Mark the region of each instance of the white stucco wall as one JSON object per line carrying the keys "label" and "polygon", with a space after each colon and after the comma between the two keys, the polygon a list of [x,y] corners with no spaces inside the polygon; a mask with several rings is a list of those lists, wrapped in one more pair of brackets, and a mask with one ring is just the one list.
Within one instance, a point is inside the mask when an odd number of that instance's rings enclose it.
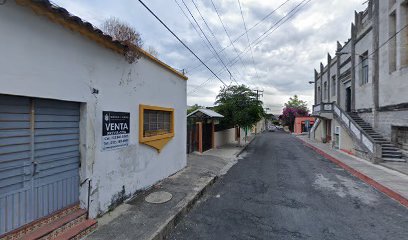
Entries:
{"label": "white stucco wall", "polygon": [[355,147],[352,139],[348,134],[348,133],[337,120],[333,119],[332,126],[332,130],[333,136],[332,138],[334,142],[335,140],[335,129],[336,127],[340,127],[339,142],[339,146],[340,150],[343,150],[349,153],[351,153],[355,154]]}
{"label": "white stucco wall", "polygon": [[[330,82],[330,88],[329,90],[330,102],[337,102],[337,69],[337,61],[332,60],[332,64],[330,68],[330,78],[329,76]],[[333,77],[335,77],[336,79],[336,85],[333,86]],[[335,94],[333,94],[333,87],[335,87]]]}
{"label": "white stucco wall", "polygon": [[[49,21],[46,17],[35,15],[30,9],[15,5],[15,1],[7,1],[6,5],[0,6],[0,77],[0,94],[6,94],[82,102],[80,131],[81,135],[81,180],[88,178],[92,179],[92,189],[90,215],[94,217],[107,211],[109,206],[114,205],[121,191],[125,188],[125,195],[129,196],[138,190],[145,188],[183,168],[186,164],[186,81],[148,59],[143,58],[134,64],[128,64],[123,57],[80,35]],[[175,108],[175,136],[160,153],[148,146],[139,143],[138,137],[139,129],[139,104],[143,104]],[[102,111],[117,111],[130,112],[131,133],[129,147],[119,150],[101,152],[102,136]],[[87,183],[81,190],[80,199],[81,203],[84,207],[87,200]],[[91,88],[99,89],[99,94],[91,94]]]}
{"label": "white stucco wall", "polygon": [[[389,68],[389,62],[390,58],[389,53],[389,43],[379,49],[379,90],[380,88],[379,99],[380,107],[383,106],[398,104],[408,102],[408,67],[401,66],[400,57],[401,53],[408,50],[407,45],[405,45],[400,41],[404,38],[407,39],[407,31],[403,31],[397,35],[397,70],[390,73]],[[396,9],[397,16],[396,31],[402,29],[407,23],[401,18],[401,6],[402,0],[396,0],[396,4],[392,7],[387,6],[389,1],[380,1],[379,32],[379,42],[380,46],[390,38],[389,31],[389,14]]]}
{"label": "white stucco wall", "polygon": [[[355,109],[362,109],[373,108],[374,104],[373,103],[373,90],[372,86],[373,82],[372,80],[373,74],[373,64],[374,62],[371,54],[373,53],[372,46],[373,36],[372,30],[368,33],[361,39],[357,42],[355,47],[356,55],[355,81],[355,89],[356,93],[355,95],[356,99],[355,104],[356,104]],[[368,78],[368,83],[362,84],[362,67],[361,60],[360,56],[366,52],[368,52],[369,57],[368,60],[368,71],[369,69]],[[363,34],[364,30],[360,33]]]}
{"label": "white stucco wall", "polygon": [[231,144],[236,143],[235,136],[235,128],[231,128],[229,129],[217,132],[216,131],[214,137],[216,138],[214,139],[215,143],[215,147],[217,147],[217,148],[227,144]]}

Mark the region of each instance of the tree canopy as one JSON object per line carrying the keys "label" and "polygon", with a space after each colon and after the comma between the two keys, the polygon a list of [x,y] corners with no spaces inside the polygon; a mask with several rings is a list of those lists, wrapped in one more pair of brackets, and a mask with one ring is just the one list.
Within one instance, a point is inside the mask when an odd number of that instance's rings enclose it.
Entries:
{"label": "tree canopy", "polygon": [[194,104],[194,105],[187,109],[187,114],[189,114],[195,111],[195,110],[204,108],[206,108],[197,104]]}
{"label": "tree canopy", "polygon": [[262,101],[257,99],[257,94],[245,85],[222,87],[220,91],[216,98],[215,106],[215,110],[225,117],[221,120],[221,124],[233,126],[237,125],[243,129],[247,129],[253,126],[264,117],[265,113],[262,105]]}
{"label": "tree canopy", "polygon": [[283,112],[281,116],[281,120],[283,124],[284,125],[289,127],[290,131],[293,131],[295,120],[296,117],[301,116],[309,116],[309,110],[308,110],[306,101],[300,100],[297,95],[294,95],[294,97],[290,97],[289,101],[283,105],[286,107],[284,107]]}
{"label": "tree canopy", "polygon": [[288,102],[284,104],[285,106],[285,108],[290,108],[297,109],[301,110],[308,111],[307,104],[307,102],[299,99],[297,95],[292,96],[294,97],[290,97]]}

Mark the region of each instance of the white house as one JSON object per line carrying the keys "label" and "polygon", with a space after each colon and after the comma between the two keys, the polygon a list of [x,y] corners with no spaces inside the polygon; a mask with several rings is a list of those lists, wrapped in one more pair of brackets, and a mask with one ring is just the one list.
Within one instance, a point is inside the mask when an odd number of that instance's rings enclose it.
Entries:
{"label": "white house", "polygon": [[90,217],[94,218],[103,214],[133,194],[186,167],[186,83],[187,77],[142,50],[141,58],[130,64],[124,56],[128,48],[77,17],[71,15],[66,10],[53,5],[49,1],[9,0],[0,6],[0,200],[0,236],[36,220],[65,210],[79,203],[81,208],[89,210]]}

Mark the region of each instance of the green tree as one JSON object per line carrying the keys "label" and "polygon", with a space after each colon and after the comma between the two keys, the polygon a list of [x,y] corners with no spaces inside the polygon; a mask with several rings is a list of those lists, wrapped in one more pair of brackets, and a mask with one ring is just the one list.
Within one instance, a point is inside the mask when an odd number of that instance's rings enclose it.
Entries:
{"label": "green tree", "polygon": [[290,97],[288,102],[284,104],[285,106],[285,108],[292,108],[300,110],[308,111],[307,104],[307,102],[299,99],[297,95],[292,96],[294,97]]}
{"label": "green tree", "polygon": [[195,104],[188,109],[187,110],[187,114],[189,114],[195,111],[195,110],[204,108],[206,108],[197,104]]}
{"label": "green tree", "polygon": [[293,99],[292,97],[291,97],[288,102],[284,104],[285,106],[283,110],[283,112],[281,116],[282,123],[286,126],[288,126],[290,131],[293,132],[294,128],[295,118],[301,116],[309,116],[309,110],[308,110],[306,101],[300,100],[297,95],[294,95]]}
{"label": "green tree", "polygon": [[223,87],[217,96],[215,104],[215,110],[225,117],[221,120],[221,124],[233,126],[238,126],[245,130],[245,138],[247,135],[247,131],[265,116],[265,113],[263,108],[262,101],[257,99],[257,94],[245,85],[241,85],[239,86],[235,85],[233,86]]}

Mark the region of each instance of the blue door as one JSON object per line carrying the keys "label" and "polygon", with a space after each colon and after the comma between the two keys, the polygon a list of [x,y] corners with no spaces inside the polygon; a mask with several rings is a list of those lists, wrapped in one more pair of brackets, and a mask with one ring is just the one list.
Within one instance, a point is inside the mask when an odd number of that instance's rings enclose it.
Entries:
{"label": "blue door", "polygon": [[30,98],[5,95],[0,95],[0,235],[8,232],[63,208],[78,202],[79,194],[79,121],[80,114],[78,103],[61,101]]}

